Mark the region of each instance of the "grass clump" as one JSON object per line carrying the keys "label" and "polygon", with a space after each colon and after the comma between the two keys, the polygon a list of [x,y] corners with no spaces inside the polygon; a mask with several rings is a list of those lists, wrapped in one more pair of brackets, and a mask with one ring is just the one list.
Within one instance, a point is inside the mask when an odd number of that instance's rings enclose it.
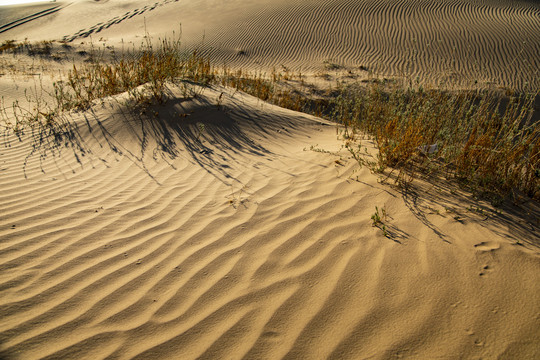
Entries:
{"label": "grass clump", "polygon": [[[23,106],[17,101],[12,104],[10,112],[15,121],[10,121],[4,104],[0,114],[6,117],[8,126],[17,132],[27,127],[38,128],[55,126],[59,114],[73,109],[80,110],[88,108],[95,100],[126,92],[138,103],[160,102],[164,101],[164,89],[167,82],[183,84],[186,96],[195,95],[189,90],[193,88],[189,84],[208,85],[214,76],[209,60],[200,55],[197,51],[190,52],[182,51],[179,40],[162,40],[155,48],[147,35],[147,39],[140,48],[124,51],[118,54],[113,51],[108,58],[104,53],[92,49],[88,61],[72,65],[71,69],[57,81],[52,84],[52,90],[45,90],[41,84],[26,96],[28,104]],[[46,55],[51,53],[52,42],[43,42],[33,45],[27,42],[21,43],[6,41],[1,45],[0,50],[17,54],[24,50],[27,55]],[[53,100],[46,101],[47,96]]]}
{"label": "grass clump", "polygon": [[143,100],[142,93],[137,89],[143,84],[150,93],[150,98],[161,102],[163,98],[163,92],[166,82],[176,82],[180,80],[187,80],[204,85],[208,84],[213,76],[209,60],[202,57],[195,51],[188,55],[181,51],[179,41],[163,40],[157,48],[153,47],[149,40],[140,50],[123,52],[120,56],[114,55],[111,62],[104,61],[101,57],[93,56],[91,62],[78,67],[74,64],[69,72],[66,80],[54,83],[54,94],[58,109],[65,110],[76,108],[81,109],[88,107],[94,100],[128,91],[138,101]]}
{"label": "grass clump", "polygon": [[53,42],[49,40],[44,40],[36,43],[32,43],[26,40],[22,42],[19,42],[15,40],[4,40],[0,45],[0,54],[6,53],[11,54],[22,54],[24,53],[31,56],[40,56],[45,57],[51,55],[53,48]]}
{"label": "grass clump", "polygon": [[17,49],[19,45],[18,44],[15,40],[4,40],[0,46],[0,53],[9,52],[14,52],[16,48]]}
{"label": "grass clump", "polygon": [[481,192],[499,197],[516,190],[525,192],[531,197],[540,197],[540,124],[533,119],[534,104],[537,94],[512,95],[507,98],[488,92],[451,91],[395,88],[389,89],[376,83],[366,89],[350,87],[343,89],[336,100],[334,119],[346,126],[346,146],[358,161],[366,163],[359,143],[364,134],[369,134],[375,141],[378,152],[374,168],[382,171],[390,167],[399,171],[398,180],[411,179],[418,173],[442,172],[447,178],[452,177],[462,180]]}
{"label": "grass clump", "polygon": [[378,227],[382,231],[384,236],[388,238],[388,232],[384,223],[387,219],[387,215],[385,207],[380,208],[376,206],[375,209],[375,213],[371,216],[372,224],[373,227]]}

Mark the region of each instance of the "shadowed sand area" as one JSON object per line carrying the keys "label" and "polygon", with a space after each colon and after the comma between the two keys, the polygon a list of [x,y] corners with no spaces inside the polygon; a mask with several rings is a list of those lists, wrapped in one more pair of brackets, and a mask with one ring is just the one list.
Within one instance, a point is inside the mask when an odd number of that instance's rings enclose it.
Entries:
{"label": "shadowed sand area", "polygon": [[[338,139],[339,127],[323,119],[274,106],[230,88],[215,86],[196,90],[197,97],[186,97],[181,86],[167,85],[165,104],[139,108],[125,93],[97,101],[87,110],[61,113],[66,126],[61,133],[3,132],[0,142],[0,359],[493,359],[531,359],[540,358],[540,239],[538,202],[528,201],[502,211],[451,184],[418,181],[414,191],[400,192],[351,158]],[[207,33],[202,47],[215,61],[253,69],[284,65],[315,72],[328,70],[323,62],[330,59],[344,70],[362,65],[381,74],[463,78],[517,87],[538,83],[540,12],[536,2],[484,1],[247,1],[68,2],[58,11],[1,32],[0,39],[63,39],[73,46],[102,37],[107,45],[142,41],[145,18],[147,31],[155,38],[169,34],[181,23],[186,46],[200,45],[201,33]],[[5,68],[1,71],[0,93],[11,99],[24,99],[23,85],[38,69],[22,77]],[[373,226],[372,215],[384,207],[385,232]],[[374,143],[364,142],[374,154]]]}

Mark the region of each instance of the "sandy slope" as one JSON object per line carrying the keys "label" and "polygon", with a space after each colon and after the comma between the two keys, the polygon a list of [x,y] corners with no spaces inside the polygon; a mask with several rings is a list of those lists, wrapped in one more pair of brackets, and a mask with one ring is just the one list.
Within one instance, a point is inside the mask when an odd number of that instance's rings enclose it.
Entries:
{"label": "sandy slope", "polygon": [[[0,192],[0,350],[7,359],[62,358],[182,358],[312,359],[413,358],[538,358],[540,305],[538,227],[515,220],[510,213],[495,215],[486,205],[439,186],[429,185],[420,197],[400,195],[364,169],[359,169],[340,149],[335,127],[315,118],[270,106],[250,97],[221,88],[205,90],[197,100],[184,100],[174,87],[166,106],[152,108],[141,115],[120,98],[97,105],[88,112],[73,114],[70,136],[47,138],[48,146],[29,134],[20,141],[11,134],[2,139]],[[370,223],[376,206],[386,208],[387,237]],[[470,205],[486,207],[483,215],[466,210]]]}
{"label": "sandy slope", "polygon": [[137,0],[127,2],[82,0],[73,2],[61,2],[62,10],[16,27],[0,34],[0,39],[62,39],[73,43],[92,42],[100,47],[102,42],[119,47],[140,43],[147,30],[154,38],[168,36],[182,27],[182,38],[187,46],[199,46],[218,63],[264,71],[285,66],[296,71],[316,73],[337,67],[362,77],[372,73],[384,76],[403,76],[444,83],[486,86],[492,84],[512,87],[537,89],[540,85],[539,63],[540,43],[540,8],[537,1],[479,0],[330,0],[237,0],[233,1],[207,0],[175,1],[163,0],[153,3]]}

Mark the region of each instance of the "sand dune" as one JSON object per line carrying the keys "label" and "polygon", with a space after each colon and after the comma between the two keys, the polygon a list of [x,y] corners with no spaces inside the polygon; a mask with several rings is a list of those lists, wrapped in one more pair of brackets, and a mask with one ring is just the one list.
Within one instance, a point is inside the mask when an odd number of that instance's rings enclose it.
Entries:
{"label": "sand dune", "polygon": [[[24,133],[3,132],[0,142],[0,359],[395,359],[539,359],[540,281],[540,210],[536,202],[524,202],[499,210],[449,183],[415,181],[415,191],[401,193],[352,159],[338,138],[342,129],[322,119],[279,108],[225,87],[197,89],[199,96],[185,99],[182,88],[169,85],[165,105],[138,106],[125,94],[99,100],[88,110],[62,113],[59,119],[66,127],[57,133],[27,129]],[[536,2],[482,1],[249,1],[86,1],[62,2],[50,14],[34,7],[1,9],[0,39],[62,40],[74,47],[69,56],[88,45],[126,47],[143,42],[145,30],[154,38],[172,35],[182,23],[182,38],[187,48],[198,46],[218,63],[266,72],[281,65],[304,72],[348,72],[367,77],[370,71],[382,76],[418,76],[427,81],[449,80],[454,87],[458,83],[538,88],[540,9]],[[8,103],[25,98],[24,90],[42,79],[46,90],[58,70],[72,65],[69,61],[6,55],[0,59],[0,95]],[[372,226],[375,211],[384,218],[385,230]],[[374,145],[366,141],[367,151],[375,155]]]}
{"label": "sand dune", "polygon": [[443,1],[404,0],[366,1],[232,1],[180,1],[164,0],[150,4],[141,1],[119,2],[75,2],[52,15],[18,27],[2,34],[0,38],[39,39],[48,37],[73,42],[103,41],[118,46],[120,42],[140,44],[146,29],[154,38],[169,36],[182,25],[183,39],[186,45],[201,47],[219,64],[264,71],[285,66],[296,71],[316,73],[325,70],[325,66],[337,67],[366,76],[368,72],[384,76],[402,76],[452,84],[491,84],[521,88],[538,88],[540,42],[537,35],[540,31],[540,9],[537,2],[447,0]]}
{"label": "sand dune", "polygon": [[[4,357],[22,359],[45,358],[340,358],[533,358],[538,356],[539,275],[538,237],[522,226],[512,229],[512,221],[466,212],[469,200],[432,186],[426,194],[439,193],[433,198],[407,199],[382,184],[366,169],[359,169],[340,149],[335,126],[318,119],[260,103],[257,99],[222,88],[206,89],[198,100],[181,101],[180,90],[174,90],[166,107],[156,107],[139,116],[117,100],[74,115],[71,138],[56,138],[57,146],[41,146],[28,134],[22,143],[13,136],[5,137],[2,153],[0,237],[1,301],[0,345]],[[388,237],[370,223],[376,206],[387,209]],[[219,109],[215,102],[222,92],[226,95]],[[511,245],[518,239],[527,246]]]}

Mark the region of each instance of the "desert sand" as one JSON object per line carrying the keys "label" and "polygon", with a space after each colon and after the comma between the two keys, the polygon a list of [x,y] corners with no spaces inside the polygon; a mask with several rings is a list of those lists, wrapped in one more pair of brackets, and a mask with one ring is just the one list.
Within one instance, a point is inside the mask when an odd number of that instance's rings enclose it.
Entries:
{"label": "desert sand", "polygon": [[[92,43],[96,46],[109,45],[127,47],[140,44],[146,32],[154,38],[171,37],[173,32],[179,33],[186,46],[199,48],[211,56],[216,63],[267,72],[272,67],[280,69],[284,66],[292,70],[308,73],[324,70],[326,63],[363,75],[369,72],[390,76],[418,77],[436,82],[508,86],[515,88],[539,88],[540,48],[539,32],[540,10],[537,1],[491,0],[370,0],[362,1],[340,0],[323,1],[317,0],[241,0],[229,1],[207,0],[180,1],[166,0],[151,2],[138,0],[124,1],[81,1],[69,2],[62,0],[49,5],[62,10],[20,25],[0,34],[0,39],[66,40],[73,44]],[[27,16],[35,13],[28,8]]]}
{"label": "desert sand", "polygon": [[[216,86],[200,89],[197,98],[184,99],[180,87],[169,85],[165,104],[136,111],[125,93],[98,101],[88,110],[62,113],[70,130],[59,137],[31,131],[20,134],[3,132],[0,147],[0,359],[395,359],[540,359],[540,209],[537,202],[525,199],[501,210],[450,183],[417,181],[415,192],[404,192],[359,165],[342,146],[340,127],[323,119],[274,106],[232,89]],[[73,48],[133,46],[143,41],[145,33],[156,39],[181,32],[185,47],[197,47],[218,64],[264,72],[280,66],[316,76],[318,72],[354,73],[361,76],[407,77],[436,82],[539,89],[540,7],[535,1],[465,1],[320,1],[91,1],[87,0],[0,8],[0,40],[63,40]],[[4,55],[1,60],[0,93],[6,102],[25,99],[24,89],[33,87],[38,77],[48,84],[70,61],[40,60]],[[372,225],[371,215],[384,208],[386,233]]]}

